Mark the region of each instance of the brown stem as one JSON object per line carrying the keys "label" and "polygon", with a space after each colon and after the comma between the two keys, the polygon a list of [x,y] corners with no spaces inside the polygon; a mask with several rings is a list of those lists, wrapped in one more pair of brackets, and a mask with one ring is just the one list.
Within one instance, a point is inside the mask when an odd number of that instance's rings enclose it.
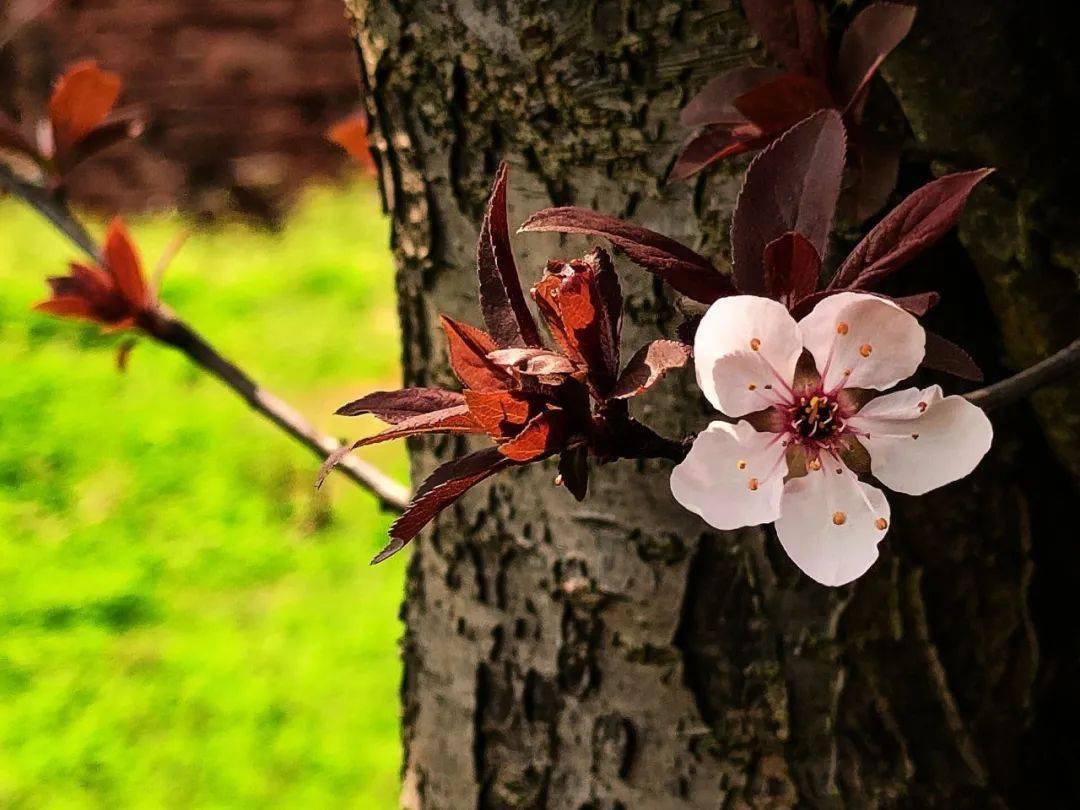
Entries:
{"label": "brown stem", "polygon": [[97,245],[85,228],[56,197],[40,187],[23,181],[0,161],[0,186],[27,203],[42,215],[61,233],[96,261],[100,261]]}
{"label": "brown stem", "polygon": [[[315,453],[320,459],[324,459],[340,447],[340,442],[321,433],[290,405],[261,387],[243,371],[225,358],[193,329],[170,313],[161,310],[149,316],[141,326],[152,337],[183,352],[196,364],[217,378],[247,402],[249,406]],[[7,167],[0,164],[0,184],[33,207],[76,245],[96,261],[99,255],[98,246],[64,204],[45,192],[16,178]],[[405,509],[410,499],[409,490],[361,459],[349,455],[337,467],[357,484],[372,493],[385,509],[400,512]]]}
{"label": "brown stem", "polygon": [[1080,337],[1053,355],[1018,373],[999,382],[971,392],[965,395],[966,399],[984,409],[989,410],[1013,402],[1042,387],[1064,377],[1080,368]]}

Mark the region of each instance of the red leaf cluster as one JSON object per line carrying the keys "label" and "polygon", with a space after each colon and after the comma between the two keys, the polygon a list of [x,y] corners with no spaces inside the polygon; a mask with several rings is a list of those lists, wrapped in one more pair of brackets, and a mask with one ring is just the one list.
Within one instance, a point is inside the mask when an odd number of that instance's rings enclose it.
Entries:
{"label": "red leaf cluster", "polygon": [[[452,370],[464,388],[462,392],[418,387],[370,394],[341,407],[339,415],[373,414],[391,427],[339,450],[325,462],[319,481],[352,449],[392,439],[431,433],[487,435],[495,445],[441,466],[421,485],[408,508],[390,529],[390,544],[373,560],[378,563],[402,548],[443,509],[476,484],[498,471],[559,455],[560,480],[579,501],[587,493],[589,457],[603,463],[620,457],[642,457],[671,450],[671,444],[630,418],[625,400],[650,388],[670,369],[687,364],[690,348],[674,341],[657,341],[642,349],[620,373],[621,289],[611,258],[598,248],[579,260],[549,262],[541,280],[529,291],[557,348],[545,346],[524,294],[510,244],[506,205],[507,167],[500,165],[480,229],[477,251],[477,272],[485,331],[444,316],[441,320]],[[676,242],[654,234],[641,250],[671,263],[710,264]],[[626,245],[640,245],[641,233],[627,225]]]}
{"label": "red leaf cluster", "polygon": [[117,75],[100,69],[94,61],[84,61],[73,66],[57,80],[49,102],[46,126],[38,128],[36,140],[26,136],[18,124],[0,113],[0,159],[6,154],[31,162],[43,174],[57,181],[87,158],[125,139],[139,136],[143,123],[132,113],[115,113],[114,108],[122,88],[122,81]]}
{"label": "red leaf cluster", "polygon": [[763,148],[796,123],[822,109],[841,111],[852,140],[852,181],[848,207],[859,222],[879,210],[896,184],[897,159],[896,150],[862,127],[863,109],[873,78],[884,59],[908,34],[914,19],[915,7],[891,2],[875,2],[856,16],[843,34],[836,57],[830,60],[819,12],[814,0],[745,0],[742,4],[752,27],[784,70],[755,67],[736,68],[713,79],[682,109],[681,122],[687,127],[702,128],[684,147],[671,173],[675,179],[685,179],[718,160]]}
{"label": "red leaf cluster", "polygon": [[152,316],[156,309],[155,295],[147,283],[140,260],[130,236],[121,220],[116,218],[109,227],[103,249],[104,260],[100,266],[71,262],[69,276],[47,278],[53,296],[36,305],[37,310],[59,316],[92,321],[110,330],[121,330],[135,327],[148,328]]}
{"label": "red leaf cluster", "polygon": [[373,174],[377,169],[369,147],[368,136],[368,118],[363,112],[357,112],[336,123],[330,127],[326,134],[327,139],[344,149],[366,172]]}
{"label": "red leaf cluster", "polygon": [[[871,229],[824,288],[819,288],[822,266],[839,197],[848,145],[841,113],[828,108],[812,114],[775,139],[751,162],[733,214],[730,240],[734,284],[709,261],[670,238],[619,220],[580,208],[552,208],[531,215],[521,230],[581,233],[606,237],[635,263],[656,274],[685,296],[705,304],[735,292],[775,298],[800,317],[826,296],[843,291],[869,291],[888,276],[906,266],[945,235],[956,224],[972,191],[992,170],[983,169],[944,176],[916,190]],[[958,348],[936,334],[928,343],[926,365],[974,380],[981,376],[975,364]],[[891,299],[918,317],[923,315],[940,299],[936,291]],[[684,330],[679,339],[692,339]]]}

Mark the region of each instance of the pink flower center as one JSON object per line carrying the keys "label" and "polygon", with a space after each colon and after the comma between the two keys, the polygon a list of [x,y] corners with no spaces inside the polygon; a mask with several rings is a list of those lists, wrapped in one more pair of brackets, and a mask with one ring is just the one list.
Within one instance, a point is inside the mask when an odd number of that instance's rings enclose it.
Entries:
{"label": "pink flower center", "polygon": [[839,402],[824,395],[816,395],[809,397],[801,396],[798,401],[789,411],[789,425],[791,432],[804,441],[809,440],[826,441],[842,430],[843,424],[839,414]]}
{"label": "pink flower center", "polygon": [[782,430],[785,446],[802,446],[808,459],[818,459],[821,454],[836,455],[842,448],[844,438],[851,432],[846,425],[846,418],[850,415],[833,393],[819,390],[792,396],[789,402],[775,407],[784,420]]}

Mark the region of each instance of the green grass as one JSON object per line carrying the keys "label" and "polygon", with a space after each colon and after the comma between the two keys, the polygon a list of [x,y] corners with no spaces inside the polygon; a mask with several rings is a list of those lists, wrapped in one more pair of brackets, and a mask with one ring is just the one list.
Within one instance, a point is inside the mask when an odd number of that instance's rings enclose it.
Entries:
{"label": "green grass", "polygon": [[[384,541],[388,518],[345,480],[332,480],[321,494],[312,489],[318,462],[175,353],[141,339],[125,375],[115,371],[116,336],[28,311],[44,294],[43,276],[60,272],[74,251],[32,214],[8,200],[0,203],[0,807],[390,807],[395,805],[399,770],[397,620],[404,559],[373,569],[366,563]],[[397,381],[397,332],[387,228],[372,188],[312,192],[278,236],[230,225],[193,236],[166,275],[162,297],[229,357],[331,431],[356,436],[371,428],[329,415],[348,396]],[[148,266],[184,224],[175,216],[132,223]],[[368,456],[399,476],[407,474],[403,450],[395,445]]]}

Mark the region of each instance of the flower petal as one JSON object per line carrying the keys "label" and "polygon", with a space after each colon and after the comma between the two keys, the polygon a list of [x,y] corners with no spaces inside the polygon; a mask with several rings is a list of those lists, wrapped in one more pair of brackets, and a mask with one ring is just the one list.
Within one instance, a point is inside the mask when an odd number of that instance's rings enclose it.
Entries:
{"label": "flower petal", "polygon": [[[735,417],[760,410],[765,406],[758,395],[748,389],[747,371],[760,378],[760,382],[776,385],[781,388],[790,387],[803,346],[799,327],[783,305],[776,301],[756,296],[731,296],[719,300],[712,304],[700,323],[695,339],[695,364],[699,386],[711,404],[725,414]],[[738,353],[748,353],[751,357],[728,362],[745,373],[729,375],[730,368],[717,365],[720,359]]]}
{"label": "flower petal", "polygon": [[879,397],[869,402],[847,422],[849,426],[865,433],[860,439],[870,455],[872,472],[885,486],[902,493],[920,495],[970,474],[990,448],[993,436],[992,424],[981,409],[959,396],[942,397],[938,385],[923,390],[907,389]]}
{"label": "flower petal", "polygon": [[807,349],[812,354],[827,391],[840,386],[884,390],[909,377],[916,371],[925,354],[925,332],[914,317],[892,302],[869,294],[846,292],[827,297],[798,323]]}
{"label": "flower petal", "polygon": [[103,248],[108,269],[128,306],[134,309],[143,309],[149,305],[150,295],[142,270],[140,260],[131,237],[120,217],[115,219],[110,223]]}
{"label": "flower petal", "polygon": [[783,462],[785,449],[776,434],[758,432],[745,420],[733,425],[716,421],[696,437],[687,458],[673,469],[670,482],[672,493],[678,502],[716,528],[727,530],[774,521],[780,514],[780,502],[786,466]]}
{"label": "flower petal", "polygon": [[781,517],[774,523],[778,537],[786,553],[804,573],[823,585],[838,586],[850,582],[866,572],[878,556],[878,544],[887,532],[890,516],[889,506],[883,491],[859,481],[855,475],[831,458],[820,471],[787,481],[781,501]]}
{"label": "flower petal", "polygon": [[723,413],[736,417],[762,411],[773,406],[785,406],[790,399],[788,386],[776,375],[769,364],[757,352],[745,351],[722,356],[713,365],[713,381],[719,395],[720,409]]}

